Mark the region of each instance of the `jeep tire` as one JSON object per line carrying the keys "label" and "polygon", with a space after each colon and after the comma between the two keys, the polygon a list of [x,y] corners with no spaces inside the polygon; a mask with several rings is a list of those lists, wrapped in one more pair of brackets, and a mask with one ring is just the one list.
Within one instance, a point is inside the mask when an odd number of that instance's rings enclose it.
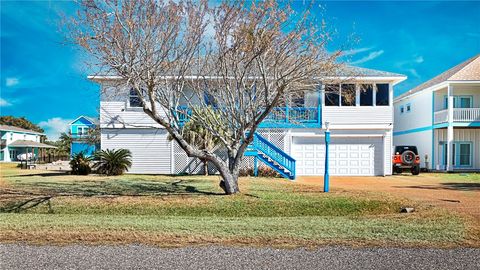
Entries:
{"label": "jeep tire", "polygon": [[413,175],[419,175],[420,172],[420,168],[417,164],[415,167],[414,165],[411,169],[412,176]]}

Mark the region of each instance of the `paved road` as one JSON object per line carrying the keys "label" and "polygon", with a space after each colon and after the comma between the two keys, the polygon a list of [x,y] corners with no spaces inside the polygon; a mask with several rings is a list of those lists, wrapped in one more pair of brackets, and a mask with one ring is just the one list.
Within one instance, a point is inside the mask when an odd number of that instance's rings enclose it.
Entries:
{"label": "paved road", "polygon": [[473,269],[480,269],[480,249],[418,249],[326,247],[313,250],[299,249],[283,249],[211,246],[168,249],[156,248],[139,245],[117,246],[81,246],[77,245],[60,247],[54,246],[32,246],[20,244],[0,244],[0,269],[4,270],[13,269],[157,269],[306,269],[400,269],[460,269],[464,270]]}

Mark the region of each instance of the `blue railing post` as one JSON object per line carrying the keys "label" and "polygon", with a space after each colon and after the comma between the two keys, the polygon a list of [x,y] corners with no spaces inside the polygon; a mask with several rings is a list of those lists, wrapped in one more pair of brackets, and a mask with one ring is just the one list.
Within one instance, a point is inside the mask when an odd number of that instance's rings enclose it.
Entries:
{"label": "blue railing post", "polygon": [[285,108],[285,122],[288,123],[289,121],[289,108],[287,103],[287,106]]}
{"label": "blue railing post", "polygon": [[324,192],[329,192],[329,150],[330,136],[329,123],[327,122],[324,124],[326,125],[325,138],[325,160],[324,179]]}
{"label": "blue railing post", "polygon": [[257,156],[254,156],[254,176],[257,177],[258,175],[258,161]]}

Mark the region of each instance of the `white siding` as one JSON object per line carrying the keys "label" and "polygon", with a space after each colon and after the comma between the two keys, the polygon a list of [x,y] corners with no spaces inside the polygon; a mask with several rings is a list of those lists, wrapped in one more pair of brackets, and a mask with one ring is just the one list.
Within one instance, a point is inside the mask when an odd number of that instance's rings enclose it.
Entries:
{"label": "white siding", "polygon": [[[432,125],[432,91],[425,91],[422,93],[414,96],[410,98],[405,99],[399,102],[395,102],[394,117],[394,132],[409,130],[418,128],[427,127]],[[409,112],[406,111],[406,107],[407,103],[411,105],[411,111]],[[404,109],[404,113],[401,113],[400,109],[403,105]]]}
{"label": "white siding", "polygon": [[144,128],[153,127],[160,128],[161,126],[157,123],[149,116],[143,112],[142,108],[128,108],[126,102],[111,101],[103,102],[103,100],[100,104],[100,128]]}
{"label": "white siding", "polygon": [[406,134],[400,135],[394,135],[394,146],[399,145],[412,145],[417,147],[421,160],[421,167],[426,169],[425,159],[425,155],[428,155],[429,162],[428,169],[433,169],[436,167],[432,167],[432,129],[419,132],[414,132]]}
{"label": "white siding", "polygon": [[[454,141],[472,142],[473,158],[472,165],[473,163],[472,169],[480,170],[480,129],[472,128],[460,128],[454,127]],[[435,169],[438,164],[441,169],[442,156],[442,151],[438,143],[447,141],[447,129],[435,129],[435,143],[434,141],[435,148]]]}
{"label": "white siding", "polygon": [[132,152],[132,166],[128,173],[157,174],[171,174],[171,167],[173,163],[171,157],[172,153],[171,151],[172,143],[167,138],[167,132],[163,129],[102,129],[101,134],[101,147],[103,150],[108,149],[117,149],[121,148],[128,149]]}
{"label": "white siding", "polygon": [[322,110],[322,122],[329,122],[336,125],[339,124],[350,124],[354,125],[365,124],[365,125],[372,124],[389,124],[393,122],[392,111],[393,106],[359,106],[345,107],[329,106],[325,106]]}

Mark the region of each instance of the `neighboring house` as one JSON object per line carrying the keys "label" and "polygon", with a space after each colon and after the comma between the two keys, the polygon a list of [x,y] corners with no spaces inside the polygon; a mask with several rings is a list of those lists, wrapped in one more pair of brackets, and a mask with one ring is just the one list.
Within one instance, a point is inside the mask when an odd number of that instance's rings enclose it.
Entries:
{"label": "neighboring house", "polygon": [[[411,90],[395,98],[395,116],[394,145],[416,145],[422,158],[422,167],[427,167],[428,169],[452,171],[457,170],[480,170],[480,54],[452,68]],[[428,165],[426,161],[425,156],[428,156]]]}
{"label": "neighboring house", "polygon": [[83,152],[87,156],[92,156],[94,152],[100,148],[99,145],[88,141],[87,139],[90,135],[89,132],[95,128],[98,122],[92,118],[84,116],[80,116],[70,123],[70,131],[72,139],[71,148],[71,156]]}
{"label": "neighboring house", "polygon": [[0,125],[0,150],[0,161],[7,162],[18,161],[17,156],[21,154],[28,154],[30,157],[32,152],[37,158],[41,149],[52,148],[56,148],[41,142],[41,137],[45,135],[45,134],[38,132],[17,127],[13,126],[5,125]]}
{"label": "neighboring house", "polygon": [[[393,172],[391,158],[393,122],[393,86],[407,78],[403,75],[362,68],[354,68],[357,74],[363,74],[354,78],[336,77],[331,79],[337,80],[342,79],[349,82],[340,85],[326,83],[316,92],[307,92],[301,100],[295,100],[298,105],[276,108],[268,118],[263,122],[256,138],[265,147],[272,151],[277,151],[282,160],[275,160],[279,164],[268,163],[268,159],[264,158],[268,151],[259,148],[252,152],[247,152],[243,166],[253,167],[254,160],[258,159],[280,172],[279,168],[289,171],[283,176],[293,178],[297,175],[324,175],[324,139],[325,123],[329,123],[332,139],[330,150],[330,174],[335,175],[389,175]],[[174,174],[202,172],[202,162],[194,158],[189,158],[176,142],[168,140],[168,132],[145,114],[133,92],[127,86],[123,90],[123,96],[112,93],[121,78],[112,76],[91,76],[90,79],[100,84],[102,89],[100,109],[101,149],[111,149],[126,148],[132,152],[133,162],[129,173]],[[341,98],[353,93],[354,98],[349,100]],[[294,158],[294,167],[288,167]],[[332,90],[325,93],[325,86]]]}

